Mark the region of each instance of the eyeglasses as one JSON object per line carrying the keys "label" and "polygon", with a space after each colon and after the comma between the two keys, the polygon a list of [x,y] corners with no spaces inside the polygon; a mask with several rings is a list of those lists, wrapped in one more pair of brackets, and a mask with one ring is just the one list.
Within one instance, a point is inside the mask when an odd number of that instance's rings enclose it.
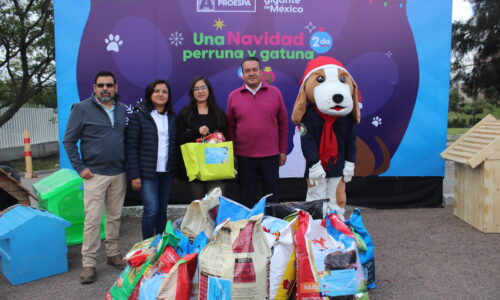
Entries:
{"label": "eyeglasses", "polygon": [[192,88],[192,91],[199,91],[204,90],[208,88],[205,84],[204,86],[203,86]]}
{"label": "eyeglasses", "polygon": [[97,83],[96,86],[100,88],[103,88],[105,86],[109,88],[113,87],[115,84],[113,83],[105,83],[107,84],[101,83]]}

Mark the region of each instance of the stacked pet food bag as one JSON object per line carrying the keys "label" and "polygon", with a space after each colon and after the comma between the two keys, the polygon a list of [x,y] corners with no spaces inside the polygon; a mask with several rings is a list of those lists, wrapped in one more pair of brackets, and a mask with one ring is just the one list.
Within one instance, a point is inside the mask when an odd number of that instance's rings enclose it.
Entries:
{"label": "stacked pet food bag", "polygon": [[[244,299],[248,300],[277,299],[368,299],[368,289],[375,288],[375,270],[372,239],[364,226],[359,210],[354,210],[350,218],[344,222],[335,212],[330,212],[324,219],[314,203],[309,202],[300,210],[300,204],[286,207],[292,213],[280,218],[266,214],[266,197],[262,198],[253,208],[247,208],[221,195],[220,189],[215,189],[203,199],[192,201],[178,230],[168,223],[163,234],[138,243],[125,255],[128,264],[107,294],[105,299],[154,299],[183,300],[195,299],[206,300]],[[283,215],[283,210],[277,214],[278,209],[273,209],[273,215]]]}

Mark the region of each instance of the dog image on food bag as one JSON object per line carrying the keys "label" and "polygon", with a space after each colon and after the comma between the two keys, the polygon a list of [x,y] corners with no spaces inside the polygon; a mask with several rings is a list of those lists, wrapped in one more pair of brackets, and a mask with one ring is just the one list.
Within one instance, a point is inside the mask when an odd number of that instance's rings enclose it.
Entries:
{"label": "dog image on food bag", "polygon": [[329,210],[336,210],[342,220],[346,204],[345,183],[350,181],[354,174],[356,150],[356,136],[355,125],[360,122],[359,93],[355,82],[341,62],[331,57],[320,56],[309,61],[303,75],[300,85],[300,89],[291,116],[292,122],[300,127],[302,151],[306,161],[305,176],[308,187],[306,201],[311,201],[321,199],[330,199],[324,208],[324,214]]}
{"label": "dog image on food bag", "polygon": [[[325,258],[325,270],[330,271],[350,269],[356,269],[356,250],[351,250],[347,252],[338,251],[328,254]],[[346,295],[344,296],[331,296],[327,298],[330,300],[352,300],[356,299],[354,295]]]}

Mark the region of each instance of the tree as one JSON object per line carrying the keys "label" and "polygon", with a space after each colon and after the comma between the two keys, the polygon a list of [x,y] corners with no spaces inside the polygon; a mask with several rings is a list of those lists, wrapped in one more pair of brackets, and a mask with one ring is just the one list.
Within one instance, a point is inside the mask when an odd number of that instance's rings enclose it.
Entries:
{"label": "tree", "polygon": [[472,115],[472,124],[470,125],[474,125],[478,120],[477,119],[477,115],[481,114],[484,112],[486,104],[484,100],[485,99],[473,99],[475,100],[469,103],[467,103],[464,107],[464,112],[469,115]]}
{"label": "tree", "polygon": [[0,117],[0,127],[8,121],[24,104],[47,88],[54,85],[55,68],[54,63],[55,54],[54,45],[54,22],[52,0],[9,0],[0,2],[0,46],[0,78],[9,86],[0,95],[7,98],[0,99],[0,105],[8,108]]}
{"label": "tree", "polygon": [[[455,60],[452,66],[455,74],[454,80],[462,83],[463,91],[469,96],[475,98],[480,95],[485,97],[494,101],[498,101],[500,93],[500,1],[482,0],[469,0],[472,6],[474,13],[471,19],[463,23],[458,22],[453,24],[453,52],[455,56]],[[469,63],[467,58],[472,56],[472,64]]]}
{"label": "tree", "polygon": [[453,87],[450,91],[449,104],[449,111],[455,113],[456,118],[460,121],[460,113],[463,113],[464,100],[463,99],[460,95],[458,89],[454,88]]}

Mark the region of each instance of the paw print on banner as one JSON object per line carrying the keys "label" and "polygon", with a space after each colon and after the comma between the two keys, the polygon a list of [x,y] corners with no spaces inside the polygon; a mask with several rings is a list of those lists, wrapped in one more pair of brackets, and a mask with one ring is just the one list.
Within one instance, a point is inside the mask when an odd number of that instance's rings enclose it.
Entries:
{"label": "paw print on banner", "polygon": [[123,43],[123,42],[118,34],[117,35],[109,34],[108,38],[105,39],[105,42],[107,45],[106,49],[109,53],[110,51],[119,52],[119,48]]}
{"label": "paw print on banner", "polygon": [[377,126],[382,125],[382,120],[379,116],[375,116],[374,118],[373,116],[372,122],[371,124],[376,127],[379,127]]}

